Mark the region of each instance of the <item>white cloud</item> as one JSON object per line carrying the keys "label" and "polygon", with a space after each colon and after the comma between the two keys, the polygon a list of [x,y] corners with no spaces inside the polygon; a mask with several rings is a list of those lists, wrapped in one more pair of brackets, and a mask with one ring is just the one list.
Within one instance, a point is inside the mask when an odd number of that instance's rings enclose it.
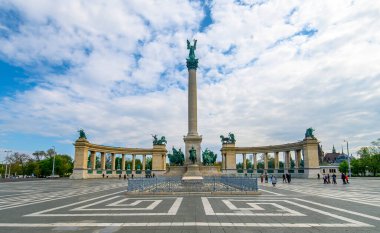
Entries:
{"label": "white cloud", "polygon": [[[380,78],[378,67],[380,60],[380,24],[377,18],[380,5],[367,1],[270,1],[252,6],[225,1],[214,1],[210,13],[214,22],[203,33],[197,32],[204,15],[202,8],[199,4],[182,1],[130,1],[126,3],[122,1],[12,1],[12,5],[18,10],[23,18],[18,32],[12,32],[8,38],[0,37],[0,58],[38,73],[38,86],[2,99],[0,122],[3,132],[36,132],[41,135],[58,136],[63,141],[74,140],[77,128],[84,128],[92,141],[103,144],[149,147],[151,143],[150,134],[162,134],[168,137],[169,145],[184,147],[182,136],[187,133],[187,91],[182,88],[187,86],[187,71],[184,66],[187,53],[185,40],[194,36],[198,39],[197,55],[199,59],[198,80],[198,105],[199,133],[203,135],[203,146],[216,150],[220,148],[219,135],[234,131],[239,145],[264,145],[290,142],[302,139],[305,129],[312,126],[316,129],[316,136],[321,140],[326,150],[348,138],[353,147],[358,148],[379,137],[380,129],[378,125],[380,100],[379,96]],[[53,72],[45,66],[62,65],[62,61],[70,64],[66,72]],[[304,29],[315,30],[313,35],[305,35]]]}

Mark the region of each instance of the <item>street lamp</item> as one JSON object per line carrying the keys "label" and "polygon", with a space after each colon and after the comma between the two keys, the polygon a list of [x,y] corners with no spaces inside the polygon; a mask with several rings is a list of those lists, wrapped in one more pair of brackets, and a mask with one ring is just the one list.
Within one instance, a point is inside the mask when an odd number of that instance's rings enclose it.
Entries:
{"label": "street lamp", "polygon": [[346,142],[347,148],[347,152],[348,160],[347,158],[348,162],[348,169],[349,177],[351,177],[351,173],[350,160],[349,150],[348,145],[348,141],[346,140],[343,141]]}
{"label": "street lamp", "polygon": [[[11,154],[12,150],[6,150],[3,152],[7,153],[6,157],[10,156],[9,155],[10,152]],[[9,163],[9,172],[8,170],[9,174],[8,177],[10,177],[11,163]],[[7,171],[6,169],[5,175],[5,179],[7,177],[7,173],[6,175]]]}
{"label": "street lamp", "polygon": [[55,146],[52,146],[53,148],[54,153],[53,160],[52,177],[54,177],[55,173],[55,157],[56,153],[55,150]]}

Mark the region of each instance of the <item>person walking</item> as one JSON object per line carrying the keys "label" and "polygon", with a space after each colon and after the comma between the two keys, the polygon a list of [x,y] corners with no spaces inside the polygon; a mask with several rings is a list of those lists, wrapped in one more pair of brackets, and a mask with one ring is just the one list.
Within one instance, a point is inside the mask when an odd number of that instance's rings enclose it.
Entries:
{"label": "person walking", "polygon": [[260,179],[261,179],[261,183],[263,183],[264,178],[263,174],[261,174]]}
{"label": "person walking", "polygon": [[268,176],[269,175],[265,174],[265,183],[268,183]]}
{"label": "person walking", "polygon": [[286,177],[284,173],[283,176],[283,183],[286,183]]}
{"label": "person walking", "polygon": [[337,184],[336,180],[336,176],[335,172],[332,176],[333,184]]}
{"label": "person walking", "polygon": [[320,178],[320,174],[318,172],[317,177],[318,181]]}
{"label": "person walking", "polygon": [[349,184],[349,176],[347,175],[345,175],[345,179],[347,184]]}
{"label": "person walking", "polygon": [[277,179],[276,176],[272,175],[271,179],[273,187],[275,187],[276,183],[277,183]]}
{"label": "person walking", "polygon": [[331,175],[327,174],[327,183],[330,184],[331,183],[330,180],[330,176]]}
{"label": "person walking", "polygon": [[341,177],[343,184],[346,184],[346,178],[344,173],[341,173]]}

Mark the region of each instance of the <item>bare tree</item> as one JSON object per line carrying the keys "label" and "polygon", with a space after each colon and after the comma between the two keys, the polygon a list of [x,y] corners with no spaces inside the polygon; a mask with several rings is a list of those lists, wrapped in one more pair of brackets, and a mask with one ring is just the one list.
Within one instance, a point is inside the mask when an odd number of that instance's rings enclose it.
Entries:
{"label": "bare tree", "polygon": [[23,153],[16,152],[10,155],[5,158],[6,160],[7,161],[13,165],[21,165],[22,173],[23,177],[25,174],[26,166],[25,168],[26,163],[32,158],[28,155]]}

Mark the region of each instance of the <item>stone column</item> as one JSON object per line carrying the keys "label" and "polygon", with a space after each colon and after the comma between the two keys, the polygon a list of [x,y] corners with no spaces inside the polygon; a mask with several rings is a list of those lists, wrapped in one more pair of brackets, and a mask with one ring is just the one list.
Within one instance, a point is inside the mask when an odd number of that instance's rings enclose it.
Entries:
{"label": "stone column", "polygon": [[300,150],[295,150],[295,169],[298,169],[299,167]]}
{"label": "stone column", "polygon": [[285,156],[284,163],[285,161],[284,166],[285,170],[289,170],[290,168],[290,151],[286,151],[285,154]]}
{"label": "stone column", "polygon": [[145,170],[146,166],[146,155],[143,155],[142,167],[142,171],[145,171],[146,169]]}
{"label": "stone column", "polygon": [[135,159],[136,155],[132,154],[132,171],[135,171]]}
{"label": "stone column", "polygon": [[122,154],[122,164],[121,169],[124,170],[125,170],[125,154]]}
{"label": "stone column", "polygon": [[96,152],[94,151],[89,152],[91,153],[91,158],[90,156],[91,164],[91,169],[94,170],[95,170],[96,166]]}
{"label": "stone column", "polygon": [[275,169],[278,170],[279,168],[279,152],[275,152],[275,162],[274,160],[275,164]]}
{"label": "stone column", "polygon": [[201,162],[201,145],[202,137],[198,135],[197,128],[197,89],[196,70],[198,66],[198,59],[196,59],[194,51],[196,46],[195,45],[188,48],[192,51],[187,59],[188,77],[188,134],[184,137],[185,147],[185,164],[191,164],[189,151],[193,146],[196,151],[197,163],[200,164]]}
{"label": "stone column", "polygon": [[246,155],[247,154],[243,153],[243,169],[246,170],[247,168],[246,159]]}
{"label": "stone column", "polygon": [[74,167],[72,175],[71,174],[70,179],[86,179],[88,176],[88,172],[87,168],[88,164],[88,153],[90,144],[87,140],[83,138],[79,138],[75,143],[75,150]]}
{"label": "stone column", "polygon": [[111,168],[113,172],[115,169],[115,155],[116,154],[112,153],[111,154],[112,167]]}
{"label": "stone column", "polygon": [[319,166],[318,147],[319,143],[317,139],[311,138],[306,138],[303,140],[304,146],[303,144],[304,163],[305,177],[310,178],[315,178],[320,171],[319,170]]}
{"label": "stone column", "polygon": [[254,153],[253,156],[254,169],[256,172],[257,174],[257,153]]}
{"label": "stone column", "polygon": [[105,156],[105,152],[101,152],[101,169],[104,170],[105,170],[106,160]]}
{"label": "stone column", "polygon": [[264,169],[267,170],[268,170],[268,153],[265,152],[264,155]]}

